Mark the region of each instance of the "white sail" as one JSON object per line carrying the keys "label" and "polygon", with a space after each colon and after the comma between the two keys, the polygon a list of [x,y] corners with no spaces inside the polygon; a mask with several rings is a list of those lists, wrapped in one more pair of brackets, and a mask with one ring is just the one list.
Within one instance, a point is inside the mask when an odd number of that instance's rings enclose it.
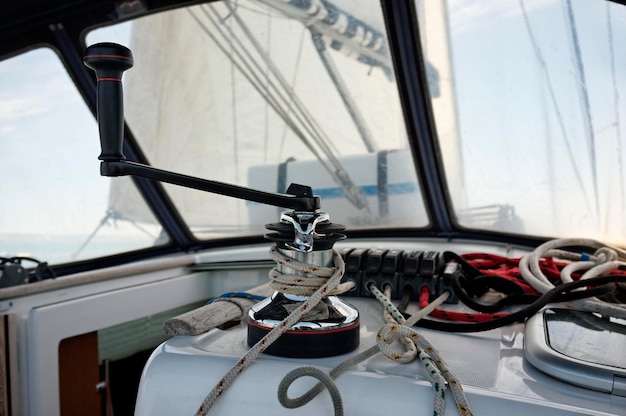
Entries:
{"label": "white sail", "polygon": [[[359,36],[348,37],[338,29],[318,24],[328,54],[352,100],[374,143],[369,146],[321,59],[312,39],[314,28],[274,7],[283,2],[267,1],[269,8],[255,2],[241,2],[236,6],[228,4],[209,4],[144,18],[134,23],[131,47],[136,66],[125,74],[126,120],[153,166],[203,178],[249,186],[248,177],[251,167],[267,165],[276,167],[290,158],[300,161],[316,160],[321,167],[309,179],[315,190],[316,176],[330,177],[345,195],[358,182],[355,193],[361,192],[360,172],[341,172],[343,157],[367,154],[374,150],[406,149],[406,136],[396,89],[389,63],[386,41],[374,27],[382,27],[380,10],[362,16],[369,21],[378,20],[378,26],[359,21]],[[256,219],[251,225],[245,202],[173,186],[165,187],[190,227],[219,233],[226,230],[257,229],[277,218]],[[114,209],[137,221],[149,221],[127,196],[125,184],[115,180],[110,198]],[[375,207],[358,208],[349,204],[337,214],[348,222],[371,223],[380,220]],[[414,185],[415,202],[409,208],[423,212],[412,161],[408,158],[403,181]],[[404,225],[426,225],[425,215],[397,219]],[[267,191],[284,192],[273,185]],[[342,41],[341,48],[332,42]]]}

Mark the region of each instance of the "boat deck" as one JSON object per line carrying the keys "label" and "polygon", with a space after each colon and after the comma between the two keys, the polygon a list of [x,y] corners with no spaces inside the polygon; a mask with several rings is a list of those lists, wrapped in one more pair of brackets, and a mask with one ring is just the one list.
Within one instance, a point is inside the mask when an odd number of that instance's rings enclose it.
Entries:
{"label": "boat deck", "polygon": [[[477,415],[609,415],[626,415],[626,398],[582,388],[555,379],[534,368],[524,357],[524,324],[518,324],[484,332],[471,334],[446,333],[429,330],[419,330],[439,351],[462,384],[473,412]],[[136,415],[163,415],[192,414],[215,385],[248,349],[246,323],[226,330],[214,330],[196,337],[181,336],[168,340],[156,349],[145,368],[140,387]],[[374,299],[348,298],[349,302],[360,311],[360,347],[352,353],[334,357],[313,359],[291,359],[261,355],[253,365],[246,369],[218,401],[210,414],[223,415],[256,414],[288,415],[299,414],[331,414],[333,410],[330,397],[324,392],[302,408],[295,410],[283,408],[277,400],[277,389],[282,377],[299,366],[314,366],[327,373],[335,366],[347,358],[374,345],[377,332],[384,323],[381,309]],[[342,397],[345,415],[381,415],[393,408],[394,412],[424,415],[433,415],[433,389],[420,361],[400,365],[378,354],[347,371],[335,381]],[[289,397],[298,397],[317,382],[311,378],[296,380],[289,390]],[[450,393],[446,392],[446,415],[458,414]]]}

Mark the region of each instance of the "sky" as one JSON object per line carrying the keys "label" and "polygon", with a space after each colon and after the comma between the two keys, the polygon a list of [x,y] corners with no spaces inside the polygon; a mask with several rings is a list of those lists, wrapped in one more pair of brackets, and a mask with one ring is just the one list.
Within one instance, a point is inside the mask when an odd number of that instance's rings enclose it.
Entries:
{"label": "sky", "polygon": [[[612,30],[610,31],[606,3],[599,1],[572,1],[572,7],[582,65],[577,62],[576,49],[568,12],[568,2],[564,0],[529,0],[492,3],[454,0],[449,2],[452,61],[457,70],[455,84],[464,167],[464,180],[469,207],[498,203],[514,204],[518,215],[524,218],[527,232],[537,234],[548,232],[556,235],[575,234],[624,240],[623,191],[620,149],[620,137],[626,109],[623,100],[613,94],[623,90],[625,80],[621,69],[612,74],[610,60],[614,58],[616,68],[623,68],[626,57],[623,51],[626,17],[624,7],[613,5],[611,11]],[[595,147],[591,148],[587,120],[595,140]],[[592,166],[595,161],[597,178],[595,187]],[[585,92],[589,101],[588,112],[585,103]],[[612,53],[609,33],[613,36]]]}

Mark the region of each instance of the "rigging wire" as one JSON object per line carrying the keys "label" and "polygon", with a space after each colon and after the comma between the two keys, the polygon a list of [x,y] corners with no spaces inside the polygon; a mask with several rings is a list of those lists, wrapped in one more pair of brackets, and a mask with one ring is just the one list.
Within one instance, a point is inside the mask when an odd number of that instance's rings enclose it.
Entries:
{"label": "rigging wire", "polygon": [[[329,174],[342,189],[347,199],[357,208],[369,210],[367,201],[361,189],[355,185],[331,149],[332,143],[326,136],[318,124],[305,107],[253,35],[229,3],[225,2],[230,11],[230,17],[235,19],[259,56],[271,69],[272,78],[263,70],[261,65],[234,32],[232,28],[219,24],[221,17],[213,5],[200,6],[201,10],[215,32],[209,29],[193,10],[188,11],[201,28],[227,56],[232,61],[242,74],[260,94],[325,168]],[[232,44],[238,47],[230,55],[227,49],[217,37],[218,35],[227,42],[232,39]],[[257,72],[264,74],[266,83],[258,76]],[[308,139],[306,133],[312,138],[313,142]],[[322,157],[321,151],[326,158]]]}
{"label": "rigging wire", "polygon": [[313,44],[326,70],[337,90],[361,138],[368,152],[373,153],[377,151],[375,141],[366,121],[352,97],[340,73],[335,65],[332,57],[328,52],[321,33],[311,27],[309,29],[311,33]]}
{"label": "rigging wire", "polygon": [[109,224],[109,220],[111,219],[114,221],[118,220],[127,221],[137,229],[152,239],[156,241],[156,237],[130,217],[125,216],[117,211],[113,208],[108,208],[103,217],[95,228],[89,236],[85,240],[77,250],[71,255],[71,259],[73,260],[77,259],[80,253],[86,248],[96,235],[104,226]]}
{"label": "rigging wire", "polygon": [[[235,67],[231,60],[230,67],[230,73],[231,81],[230,85],[231,89],[232,132],[233,136],[233,140],[232,147],[233,145],[234,169],[234,179],[235,183],[239,183],[239,172],[240,168],[239,157],[240,156],[239,149],[239,136],[238,127],[239,123],[238,118],[237,88]],[[226,16],[221,22],[229,27],[232,25],[232,19],[229,19],[230,16]],[[226,41],[232,53],[234,46],[232,38],[226,38]],[[236,218],[240,218],[241,212],[241,205],[236,203]]]}
{"label": "rigging wire", "polygon": [[[611,77],[613,88],[613,102],[616,134],[617,158],[617,166],[619,174],[620,186],[621,213],[626,212],[626,181],[624,169],[623,146],[621,132],[621,124],[619,114],[620,101],[619,90],[617,86],[617,80],[615,64],[615,53],[613,35],[613,26],[611,14],[611,4],[607,2],[606,7],[608,41],[611,72]],[[622,224],[622,230],[626,232],[626,224]]]}
{"label": "rigging wire", "polygon": [[596,216],[600,214],[597,166],[596,145],[595,135],[592,118],[584,64],[583,63],[578,33],[571,0],[565,0],[567,19],[569,23],[571,44],[574,54],[574,59],[575,63],[574,68],[579,82],[576,83],[579,91],[582,116],[588,142],[588,148],[591,167],[592,181],[594,192]]}
{"label": "rigging wire", "polygon": [[524,18],[524,23],[534,51],[537,60],[541,68],[555,113],[561,134],[564,141],[568,156],[573,168],[574,175],[579,186],[584,200],[588,208],[590,208],[590,201],[580,172],[576,163],[572,146],[569,140],[562,114],[559,105],[548,68],[541,49],[534,34],[527,11],[524,4],[524,0],[519,0],[520,7]]}
{"label": "rigging wire", "polygon": [[[350,188],[351,182],[342,177],[347,174],[338,159],[334,156],[337,151],[332,140],[326,134],[314,117],[307,111],[306,107],[299,98],[291,85],[287,81],[257,40],[248,27],[228,2],[223,3],[231,12],[238,23],[241,29],[276,79],[284,90],[288,92],[288,98],[296,104],[296,108],[300,109],[305,121],[312,126],[312,131],[316,133],[316,138],[315,142],[321,147],[325,155],[329,159],[337,174],[341,183],[346,182],[346,187]],[[360,200],[359,190],[349,190],[346,194],[348,199],[357,198],[357,206],[368,205],[364,200]],[[339,94],[341,95],[341,90],[338,86]],[[263,73],[267,74],[270,72],[266,71]],[[265,76],[269,81],[269,76]]]}
{"label": "rigging wire", "polygon": [[[194,12],[193,10],[188,10],[189,14],[194,18],[201,28],[228,57],[242,74],[262,97],[277,113],[314,155],[317,159],[322,157],[296,124],[292,118],[288,116],[280,105],[279,99],[284,99],[279,90],[276,97],[267,87],[274,86],[270,81],[266,86],[251,66],[246,60],[241,51],[237,50],[230,54],[226,48],[217,37]],[[222,28],[214,18],[209,15],[205,7],[200,8],[217,34],[221,35],[223,39],[236,38],[225,33]],[[294,113],[297,118],[297,112]]]}
{"label": "rigging wire", "polygon": [[[254,49],[269,68],[271,72],[263,71],[260,65],[255,63],[255,67],[262,73],[268,82],[270,82],[269,72],[273,75],[280,86],[286,94],[288,98],[283,99],[286,101],[291,101],[300,112],[294,114],[303,119],[299,120],[304,124],[310,126],[309,132],[327,157],[333,157],[332,143],[321,128],[315,119],[308,111],[293,89],[287,82],[281,72],[276,66],[254,36],[249,28],[232,7],[228,0],[224,4],[230,11],[248,40],[253,45]],[[243,50],[247,52],[247,56],[253,60],[252,56],[245,48],[241,42],[239,42]],[[230,35],[236,39],[234,31],[230,30]],[[276,91],[280,94],[281,90],[272,84]],[[210,6],[216,15],[217,12],[214,6]],[[335,158],[332,163],[340,163]]]}
{"label": "rigging wire", "polygon": [[[291,81],[290,83],[295,89],[298,74],[300,70],[300,66],[302,59],[302,55],[306,29],[307,28],[303,27],[301,32],[297,55]],[[288,127],[285,123],[281,137],[278,154],[282,160],[283,152],[287,135]],[[292,111],[290,106],[288,109],[288,114]],[[290,100],[292,99],[290,96]]]}
{"label": "rigging wire", "polygon": [[[264,145],[264,163],[268,163],[269,143],[269,120],[270,108],[266,101],[264,108],[264,133],[263,137]],[[265,50],[272,50],[271,42],[272,38],[272,17],[269,13],[266,17],[266,24],[267,30],[265,42],[266,44]],[[265,73],[269,72],[269,64],[266,63]],[[278,190],[281,192],[283,190]]]}

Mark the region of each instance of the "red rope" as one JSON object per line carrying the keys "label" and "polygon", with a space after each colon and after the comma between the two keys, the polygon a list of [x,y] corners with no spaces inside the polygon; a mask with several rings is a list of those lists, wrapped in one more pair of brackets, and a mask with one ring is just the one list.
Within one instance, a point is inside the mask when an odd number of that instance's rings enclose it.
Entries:
{"label": "red rope", "polygon": [[[537,295],[539,293],[526,282],[521,275],[519,267],[520,258],[508,258],[496,255],[484,253],[470,253],[461,255],[468,263],[479,270],[482,274],[489,275],[494,275],[512,281],[524,289],[525,293]],[[541,258],[539,264],[540,268],[544,274],[552,283],[556,283],[560,282],[560,270],[569,263],[556,261],[552,258]],[[576,274],[573,277],[575,281],[580,275]]]}
{"label": "red rope", "polygon": [[[528,284],[523,278],[520,272],[519,266],[520,258],[509,258],[497,255],[485,253],[468,253],[460,256],[472,266],[479,270],[482,274],[495,276],[512,281],[524,290],[525,293],[531,295],[537,295],[541,294]],[[435,309],[430,315],[435,318],[453,321],[477,323],[490,321],[502,317],[509,315],[509,313],[466,313],[456,312],[439,309]],[[549,281],[556,285],[561,283],[560,273],[562,269],[570,263],[556,260],[550,257],[540,259],[539,264],[540,269]],[[424,286],[421,290],[419,301],[420,309],[428,305],[430,296],[429,288]],[[626,274],[626,271],[618,270],[614,270],[610,274]],[[580,279],[581,273],[574,273],[571,277],[575,280]]]}
{"label": "red rope", "polygon": [[[443,309],[435,309],[429,315],[435,318],[447,320],[461,322],[477,323],[490,321],[502,317],[509,315],[509,313],[496,313],[492,314],[480,313],[465,313],[442,310]],[[429,302],[430,291],[428,287],[424,286],[421,290],[419,301],[420,308],[425,308]]]}
{"label": "red rope", "polygon": [[[472,266],[479,270],[482,274],[497,276],[512,281],[523,289],[526,294],[535,295],[540,295],[537,291],[525,281],[521,275],[519,267],[520,258],[509,258],[497,255],[485,253],[468,253],[460,256]],[[509,315],[509,313],[466,313],[449,311],[441,309],[435,309],[430,315],[435,318],[453,321],[475,323],[486,322]],[[555,283],[560,282],[560,270],[569,263],[556,261],[551,258],[545,258],[540,260],[539,264],[542,271],[551,282]],[[423,287],[419,299],[420,308],[424,308],[429,302],[430,293],[428,287]],[[575,279],[580,275],[576,275],[572,277]]]}

